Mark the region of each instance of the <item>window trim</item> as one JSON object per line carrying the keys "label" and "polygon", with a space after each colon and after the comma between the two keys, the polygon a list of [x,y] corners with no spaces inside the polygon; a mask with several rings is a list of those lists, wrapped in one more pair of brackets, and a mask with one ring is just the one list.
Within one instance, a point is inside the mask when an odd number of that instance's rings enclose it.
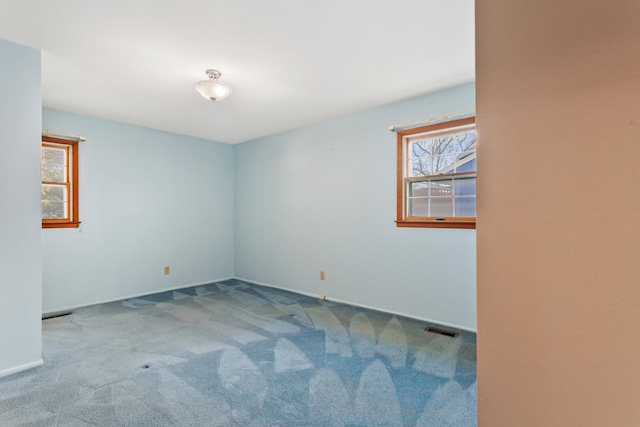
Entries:
{"label": "window trim", "polygon": [[440,123],[397,131],[397,196],[396,200],[397,208],[397,216],[395,220],[397,227],[432,228],[476,229],[476,217],[470,218],[447,217],[442,219],[430,217],[408,217],[406,214],[406,201],[407,183],[413,177],[406,177],[405,172],[407,143],[408,139],[413,135],[428,133],[464,126],[475,125],[475,116]]}
{"label": "window trim", "polygon": [[79,217],[79,196],[78,173],[78,141],[51,137],[42,135],[42,147],[49,146],[53,147],[63,145],[69,154],[67,159],[69,168],[68,175],[68,179],[65,184],[70,186],[68,205],[69,219],[42,219],[42,228],[78,228],[80,224]]}

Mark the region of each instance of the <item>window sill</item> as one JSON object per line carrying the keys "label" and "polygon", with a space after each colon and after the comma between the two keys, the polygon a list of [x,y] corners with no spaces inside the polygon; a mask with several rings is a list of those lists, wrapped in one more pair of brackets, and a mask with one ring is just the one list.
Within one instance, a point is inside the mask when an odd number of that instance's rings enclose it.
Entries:
{"label": "window sill", "polygon": [[44,222],[43,220],[42,224],[42,228],[78,228],[80,224],[80,222]]}
{"label": "window sill", "polygon": [[410,228],[446,228],[469,229],[476,229],[476,219],[468,219],[464,220],[460,219],[447,219],[443,220],[429,219],[406,219],[404,220],[395,220],[397,227]]}

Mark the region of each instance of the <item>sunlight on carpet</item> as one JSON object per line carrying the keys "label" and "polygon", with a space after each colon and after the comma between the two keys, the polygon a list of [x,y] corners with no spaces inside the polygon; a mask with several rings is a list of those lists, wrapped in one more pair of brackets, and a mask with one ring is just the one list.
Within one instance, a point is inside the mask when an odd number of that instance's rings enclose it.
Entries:
{"label": "sunlight on carpet", "polygon": [[463,331],[455,338],[428,333],[423,328],[437,325],[237,281],[228,281],[83,308],[70,315],[43,321],[43,366],[0,379],[0,426],[78,426],[93,425],[136,426],[477,426],[476,334]]}

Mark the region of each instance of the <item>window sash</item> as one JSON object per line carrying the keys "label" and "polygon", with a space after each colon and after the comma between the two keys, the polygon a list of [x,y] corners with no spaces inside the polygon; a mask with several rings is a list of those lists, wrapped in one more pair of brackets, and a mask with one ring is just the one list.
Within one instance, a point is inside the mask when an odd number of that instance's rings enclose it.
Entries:
{"label": "window sash", "polygon": [[70,191],[70,187],[69,183],[62,183],[56,182],[52,183],[43,181],[42,183],[42,187],[48,187],[54,189],[58,188],[62,189],[62,200],[50,199],[43,197],[41,199],[41,205],[43,209],[45,205],[52,204],[62,204],[62,208],[63,214],[60,216],[50,216],[46,217],[43,210],[43,219],[50,220],[59,220],[70,221],[70,209],[69,211],[70,203],[70,199],[69,195]]}
{"label": "window sash", "polygon": [[[475,202],[476,198],[475,183],[476,173],[461,173],[453,175],[442,175],[406,179],[406,210],[408,218],[434,218],[441,220],[448,217],[458,219],[464,218],[475,219]],[[440,208],[448,207],[449,214],[438,213],[438,203]],[[426,184],[421,188],[414,188],[415,184]],[[421,209],[427,212],[420,216]],[[437,188],[439,184],[444,185],[442,189]],[[473,187],[466,186],[462,183],[471,184]],[[473,192],[469,192],[472,187]],[[473,215],[468,214],[473,211]]]}

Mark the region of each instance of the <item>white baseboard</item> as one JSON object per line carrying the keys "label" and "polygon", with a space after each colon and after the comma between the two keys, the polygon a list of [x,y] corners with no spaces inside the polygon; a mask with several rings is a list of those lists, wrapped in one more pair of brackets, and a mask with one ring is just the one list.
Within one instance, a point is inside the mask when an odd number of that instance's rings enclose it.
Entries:
{"label": "white baseboard", "polygon": [[[148,295],[198,286],[221,282],[228,280],[234,279],[258,285],[290,292],[315,298],[320,298],[320,295],[305,292],[240,277],[228,277],[224,278],[214,279],[202,282],[188,284],[170,288],[157,290],[150,292],[136,294],[105,300],[98,301],[87,304],[80,305],[62,308],[42,313],[45,316],[57,313],[71,311],[78,308],[124,300],[134,298],[143,297]],[[355,302],[332,298],[327,297],[326,299],[331,301],[386,313],[449,327],[467,331],[477,333],[475,329],[428,318],[421,317],[404,313],[366,305]]]}
{"label": "white baseboard", "polygon": [[[477,330],[467,327],[431,319],[385,309],[377,307],[368,306],[363,304],[327,297],[326,300],[372,310],[417,320],[436,324],[470,332],[477,333]],[[321,295],[313,294],[279,286],[239,277],[234,277],[234,279],[258,285],[290,292],[315,298],[320,298]]]}
{"label": "white baseboard", "polygon": [[18,366],[0,371],[0,377],[2,377],[10,375],[26,370],[34,368],[38,366],[40,366],[44,363],[42,358],[40,358],[40,359],[34,362],[29,363]]}
{"label": "white baseboard", "polygon": [[245,282],[254,284],[271,288],[278,289],[290,292],[297,294],[311,297],[316,298],[320,298],[320,295],[316,294],[309,293],[301,291],[274,285],[270,284],[249,279],[238,277],[234,277],[234,279]]}
{"label": "white baseboard", "polygon": [[59,313],[71,311],[79,308],[125,300],[129,299],[142,297],[159,293],[178,290],[192,287],[205,285],[224,281],[234,279],[234,277],[229,277],[225,278],[219,278],[196,283],[187,284],[169,288],[162,289],[119,297],[111,299],[101,300],[84,304],[59,308],[42,313],[43,317]]}

